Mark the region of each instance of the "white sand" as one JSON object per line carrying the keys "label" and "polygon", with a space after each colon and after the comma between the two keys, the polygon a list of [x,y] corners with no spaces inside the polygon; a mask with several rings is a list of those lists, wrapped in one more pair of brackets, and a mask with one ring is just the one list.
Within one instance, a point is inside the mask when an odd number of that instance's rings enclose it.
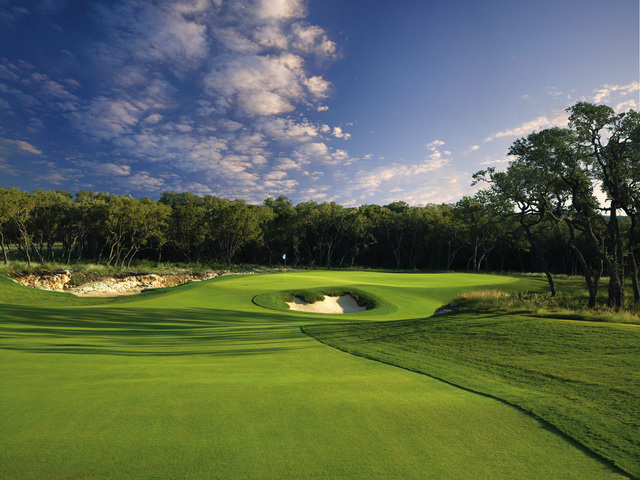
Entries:
{"label": "white sand", "polygon": [[365,311],[366,307],[359,306],[353,296],[349,295],[344,295],[339,297],[325,296],[324,300],[309,304],[297,297],[296,296],[293,302],[286,302],[291,310],[301,311],[305,312],[326,313],[332,314],[351,313]]}

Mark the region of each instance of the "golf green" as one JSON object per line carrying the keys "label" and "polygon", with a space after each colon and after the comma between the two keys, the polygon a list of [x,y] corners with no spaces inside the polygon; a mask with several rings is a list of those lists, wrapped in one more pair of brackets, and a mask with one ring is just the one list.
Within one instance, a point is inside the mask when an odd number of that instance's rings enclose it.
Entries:
{"label": "golf green", "polygon": [[[371,272],[313,271],[278,274],[230,276],[89,306],[79,299],[51,294],[52,302],[38,292],[37,302],[29,302],[28,294],[20,296],[20,306],[9,301],[0,305],[0,477],[10,479],[152,479],[401,478],[458,479],[625,478],[619,473],[538,421],[497,400],[477,395],[421,375],[340,352],[301,333],[300,326],[313,323],[424,318],[458,293],[477,288],[538,288],[530,281],[501,276],[462,274],[410,274]],[[284,290],[324,287],[353,287],[380,298],[388,307],[344,315],[313,314],[264,308],[252,301],[257,295]]]}

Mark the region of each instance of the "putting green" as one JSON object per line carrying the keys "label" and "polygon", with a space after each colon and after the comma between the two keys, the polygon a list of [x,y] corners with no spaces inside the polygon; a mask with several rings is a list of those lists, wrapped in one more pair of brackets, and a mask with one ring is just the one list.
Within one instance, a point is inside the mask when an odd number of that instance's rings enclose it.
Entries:
{"label": "putting green", "polygon": [[[62,305],[59,295],[50,307],[41,295],[37,304],[0,304],[0,477],[13,479],[62,478],[148,479],[153,478],[430,478],[457,479],[625,478],[532,418],[504,404],[404,370],[345,354],[302,334],[299,326],[316,322],[373,321],[425,317],[460,291],[493,286],[514,289],[538,288],[534,284],[508,277],[464,274],[427,275],[368,272],[293,272],[285,274],[230,276],[100,305]],[[251,302],[256,295],[295,288],[343,287],[351,286],[378,297],[393,307],[340,316],[265,309]]]}

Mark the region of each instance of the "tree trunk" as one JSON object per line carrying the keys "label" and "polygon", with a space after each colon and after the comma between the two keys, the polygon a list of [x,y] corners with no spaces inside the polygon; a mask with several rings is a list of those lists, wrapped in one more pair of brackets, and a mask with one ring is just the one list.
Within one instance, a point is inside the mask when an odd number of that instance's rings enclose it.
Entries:
{"label": "tree trunk", "polygon": [[638,284],[638,268],[635,256],[635,251],[637,218],[636,212],[627,212],[627,214],[631,219],[631,224],[628,237],[628,255],[633,288],[634,300],[636,302],[640,301],[640,288]]}
{"label": "tree trunk", "polygon": [[557,293],[554,281],[551,273],[547,270],[543,273],[545,273],[549,286],[551,294],[551,297],[556,297]]}
{"label": "tree trunk", "polygon": [[23,245],[19,243],[15,243],[15,245],[19,252],[21,252],[25,259],[26,259],[28,266],[31,266],[31,258],[29,254],[29,247],[26,241],[25,240],[24,245]]}
{"label": "tree trunk", "polygon": [[612,203],[611,214],[609,224],[609,232],[613,261],[611,261],[611,265],[609,289],[609,306],[617,310],[623,309],[625,304],[624,265],[624,249],[620,227],[617,215],[617,205]]}
{"label": "tree trunk", "polygon": [[624,307],[625,301],[625,295],[624,288],[621,284],[620,278],[618,276],[615,272],[612,276],[610,273],[609,289],[608,306],[618,311]]}
{"label": "tree trunk", "polygon": [[8,258],[6,250],[4,244],[4,235],[1,231],[0,233],[0,247],[2,251],[3,255],[4,264],[7,265],[8,263]]}
{"label": "tree trunk", "polygon": [[629,256],[630,272],[631,272],[634,297],[634,302],[640,301],[640,289],[638,283],[638,272],[637,263],[633,251],[630,251]]}
{"label": "tree trunk", "polygon": [[448,247],[447,252],[447,265],[446,270],[448,271],[450,270],[456,255],[462,247],[462,246],[459,247],[453,250],[452,249],[451,242],[447,242]]}
{"label": "tree trunk", "polygon": [[573,244],[572,246],[575,250],[577,254],[577,258],[583,270],[583,274],[586,282],[589,293],[589,300],[588,304],[589,308],[595,308],[597,304],[597,282],[598,281],[594,282],[591,277],[591,271],[582,254]]}
{"label": "tree trunk", "polygon": [[544,256],[541,242],[537,237],[535,241],[537,252],[538,260],[539,264],[547,279],[551,293],[551,297],[556,297],[557,293],[551,272],[549,270],[548,265]]}
{"label": "tree trunk", "polygon": [[575,244],[574,228],[570,222],[566,222],[569,228],[570,234],[570,246],[575,253],[578,261],[581,266],[588,290],[589,294],[589,299],[588,304],[589,308],[595,308],[597,304],[597,293],[599,276],[596,276],[596,281],[594,282],[591,277],[592,273],[581,251]]}

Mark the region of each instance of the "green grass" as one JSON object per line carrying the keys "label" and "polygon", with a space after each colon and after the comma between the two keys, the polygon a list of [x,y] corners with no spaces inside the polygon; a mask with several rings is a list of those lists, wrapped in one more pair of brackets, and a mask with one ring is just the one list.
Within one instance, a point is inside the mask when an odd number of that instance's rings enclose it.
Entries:
{"label": "green grass", "polygon": [[[465,291],[493,288],[536,291],[545,287],[542,281],[488,275],[310,271],[281,274],[229,276],[114,300],[88,299],[31,290],[0,281],[0,387],[0,477],[9,479],[292,478],[460,479],[625,478],[623,474],[539,420],[497,400],[466,391],[422,375],[341,352],[302,334],[300,327],[312,323],[328,326],[348,322],[383,326],[428,317],[436,307]],[[391,307],[338,316],[266,309],[253,302],[254,297],[289,290],[310,290],[327,287],[361,291]]]}
{"label": "green grass", "polygon": [[[568,318],[553,318],[557,304],[535,294],[515,295],[502,292],[472,292],[455,299],[460,306],[457,313],[435,317],[391,322],[304,326],[304,331],[325,343],[345,351],[429,375],[471,390],[504,400],[550,423],[566,434],[636,477],[640,477],[640,333],[637,316],[604,312],[569,314],[566,305],[559,309]],[[566,296],[575,295],[569,287]]]}

